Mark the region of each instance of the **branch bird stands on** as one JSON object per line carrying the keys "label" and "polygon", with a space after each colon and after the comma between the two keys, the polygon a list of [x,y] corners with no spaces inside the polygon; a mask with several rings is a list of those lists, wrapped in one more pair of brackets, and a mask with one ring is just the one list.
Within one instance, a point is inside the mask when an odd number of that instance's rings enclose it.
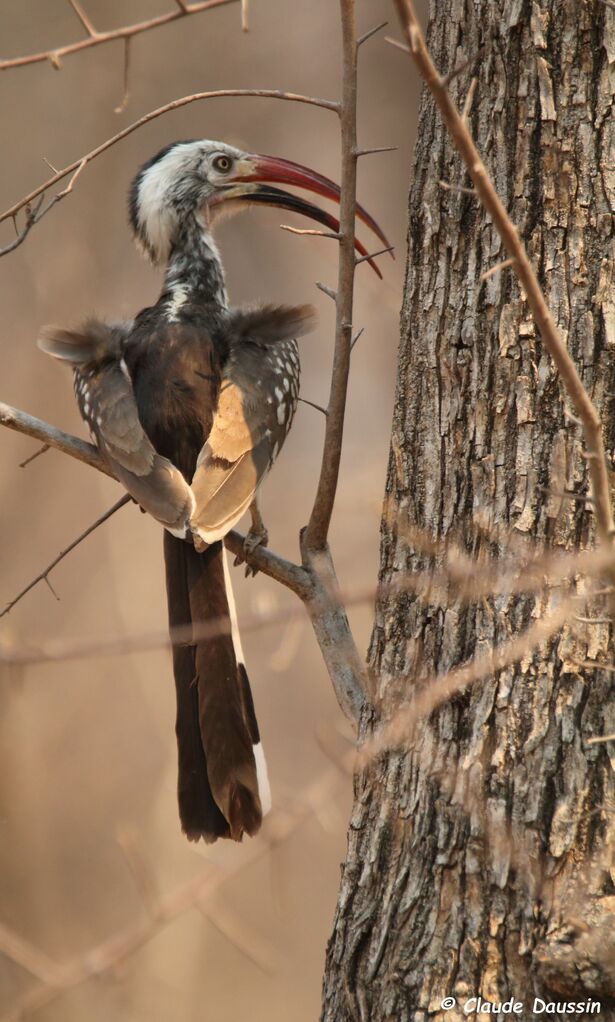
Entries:
{"label": "branch bird stands on", "polygon": [[[201,140],[167,145],[141,168],[130,187],[130,222],[139,248],[166,272],[159,300],[130,321],[113,325],[91,320],[75,330],[49,326],[40,333],[39,347],[73,367],[77,399],[107,470],[120,481],[137,503],[163,525],[170,632],[185,631],[188,641],[172,646],[177,700],[178,794],[181,827],[190,840],[236,839],[256,833],[270,804],[267,773],[244,659],[222,541],[246,510],[251,512],[252,526],[243,551],[247,556],[268,538],[257,504],[257,492],[284,443],[297,406],[300,368],[297,337],[314,328],[311,306],[232,309],[228,306],[223,268],[211,231],[222,214],[252,205],[273,206],[304,215],[341,235],[339,223],[330,213],[277,185],[291,185],[340,202],[340,190],[332,181],[311,169],[281,158],[244,153],[224,143]],[[387,239],[372,217],[358,204],[355,213],[389,250]],[[360,256],[381,276],[372,256],[358,239],[349,238]],[[309,613],[322,616],[321,599],[310,590]],[[207,630],[207,625],[226,620],[229,628]]]}

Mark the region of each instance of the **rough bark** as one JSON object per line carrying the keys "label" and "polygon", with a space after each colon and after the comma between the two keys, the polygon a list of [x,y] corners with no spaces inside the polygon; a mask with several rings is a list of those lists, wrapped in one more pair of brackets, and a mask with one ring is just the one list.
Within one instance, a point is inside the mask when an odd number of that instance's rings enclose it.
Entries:
{"label": "rough bark", "polygon": [[[323,1020],[462,1019],[464,1002],[477,994],[495,1003],[513,997],[524,1004],[522,1019],[534,1019],[533,1001],[599,1000],[602,1018],[615,1018],[615,888],[612,856],[615,743],[588,744],[588,737],[615,732],[611,672],[579,667],[586,660],[613,663],[608,626],[570,621],[552,642],[458,696],[419,725],[407,747],[382,756],[358,777],[339,901],[325,969]],[[431,100],[424,95],[409,208],[409,259],[402,315],[399,372],[382,534],[381,579],[386,583],[446,562],[446,556],[422,551],[414,530],[473,556],[476,572],[492,559],[528,558],[538,548],[575,549],[593,544],[594,533],[590,506],[558,496],[565,489],[587,492],[587,469],[578,428],[570,419],[562,389],[509,270],[478,283],[481,274],[503,258],[498,237],[471,195],[441,189],[439,181],[468,185]],[[432,6],[428,43],[443,73],[485,46],[475,70],[478,82],[470,119],[475,140],[537,267],[553,313],[603,419],[607,451],[615,447],[613,266],[614,130],[612,108],[615,14],[600,4],[566,0],[449,0]],[[560,600],[567,586],[550,584],[538,595],[504,593],[467,605],[452,590],[385,599],[378,605],[369,663],[378,684],[378,705],[365,714],[362,731],[367,736],[434,672],[443,673],[516,634]],[[469,71],[451,85],[462,106],[470,79]],[[449,995],[458,1005],[444,1015],[439,1005]],[[579,577],[573,582],[580,590],[593,583]]]}

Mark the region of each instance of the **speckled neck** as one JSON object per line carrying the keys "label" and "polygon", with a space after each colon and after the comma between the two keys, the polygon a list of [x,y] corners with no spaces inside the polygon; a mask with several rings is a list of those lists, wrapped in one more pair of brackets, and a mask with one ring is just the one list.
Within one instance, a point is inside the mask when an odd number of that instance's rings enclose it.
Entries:
{"label": "speckled neck", "polygon": [[190,220],[182,229],[170,255],[163,288],[159,302],[163,307],[170,321],[176,321],[180,318],[183,306],[197,304],[217,305],[225,310],[229,306],[222,263],[218,250],[212,237],[195,218]]}

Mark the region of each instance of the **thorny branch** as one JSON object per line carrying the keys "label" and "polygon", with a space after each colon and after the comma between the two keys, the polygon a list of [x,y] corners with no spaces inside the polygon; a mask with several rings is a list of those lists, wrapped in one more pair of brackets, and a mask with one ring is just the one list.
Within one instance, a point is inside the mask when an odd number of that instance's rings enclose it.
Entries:
{"label": "thorny branch", "polygon": [[[68,176],[72,174],[69,184],[60,192],[55,195],[34,221],[38,222],[50,208],[72,191],[73,186],[77,178],[88,164],[110,148],[146,124],[167,113],[192,103],[210,99],[232,97],[246,97],[269,98],[301,103],[320,107],[338,113],[339,103],[299,94],[277,90],[237,89],[226,89],[196,93],[170,102],[148,113],[96,147],[83,156],[57,171],[41,185],[0,214],[0,223],[8,219],[14,219],[20,211]],[[4,249],[0,250],[0,256],[7,254],[15,249],[25,238],[34,224],[26,222],[26,226],[19,237]]]}
{"label": "thorny branch", "polygon": [[[441,113],[452,140],[473,181],[477,196],[491,218],[512,263],[512,267],[523,289],[537,327],[545,345],[552,358],[583,427],[599,541],[611,552],[615,533],[608,472],[604,450],[601,420],[560,334],[521,239],[502,203],[474,144],[467,125],[448,92],[446,80],[439,75],[428,50],[411,0],[395,0],[401,23],[409,44],[410,52]],[[610,580],[615,582],[615,566],[611,566]]]}
{"label": "thorny branch", "polygon": [[[115,478],[94,445],[71,435],[7,404],[0,402],[0,425],[42,441],[46,444],[94,468],[110,477]],[[293,565],[264,547],[258,547],[249,554],[244,551],[244,537],[233,531],[225,539],[225,544],[232,553],[239,555],[251,565],[284,585],[304,598],[308,593],[307,579],[304,572],[299,566]]]}
{"label": "thorny branch", "polygon": [[343,48],[342,102],[340,111],[342,152],[339,260],[338,281],[336,297],[336,324],[332,374],[320,475],[316,494],[309,522],[302,539],[303,560],[309,562],[315,552],[325,550],[334,505],[340,466],[351,351],[355,260],[354,249],[354,229],[356,210],[357,132],[357,44],[354,0],[340,0]]}
{"label": "thorny branch", "polygon": [[129,503],[132,497],[126,494],[111,507],[56,556],[56,558],[18,594],[12,599],[0,613],[0,618],[8,614],[17,603],[41,581],[49,582],[48,576],[55,567],[87,537],[111,517],[122,507]]}
{"label": "thorny branch", "polygon": [[[324,554],[314,558],[308,568],[288,561],[261,545],[248,554],[244,547],[245,537],[232,530],[223,540],[227,549],[298,595],[305,605],[312,622],[338,700],[343,711],[350,720],[357,720],[365,697],[366,687],[364,668],[358,653],[343,609],[340,605],[334,570],[330,558]],[[111,473],[95,447],[10,406],[0,402],[0,424],[39,440],[112,477]],[[203,638],[220,634],[220,622],[213,621],[204,624],[201,630],[175,630],[171,638],[172,643],[182,643],[198,637]],[[32,655],[26,654],[25,659],[4,655],[5,662],[32,662]],[[73,656],[85,656],[85,650],[78,645],[70,651]],[[121,641],[118,649],[112,642],[106,652],[122,651]],[[153,645],[160,645],[160,639],[156,637]],[[66,653],[60,653],[60,659],[66,659]]]}
{"label": "thorny branch", "polygon": [[53,49],[23,56],[0,60],[0,72],[37,63],[49,61],[56,70],[62,69],[62,59],[74,53],[113,41],[122,39],[126,40],[143,33],[169,24],[190,15],[198,14],[206,10],[236,2],[238,0],[203,0],[197,3],[181,3],[176,10],[144,21],[105,32],[97,32],[80,5],[74,0],[69,0],[88,34],[85,39]]}
{"label": "thorny branch", "polygon": [[112,969],[149,942],[176,919],[195,907],[201,907],[208,916],[210,899],[230,880],[270,854],[274,847],[286,841],[306,822],[331,800],[331,794],[339,785],[342,776],[338,768],[330,768],[300,796],[291,812],[272,812],[265,822],[263,833],[264,840],[251,842],[235,865],[219,870],[209,863],[192,877],[165,895],[158,896],[142,919],[125,927],[83,953],[62,964],[57,963],[12,931],[0,924],[0,952],[27,970],[38,980],[38,984],[25,993],[14,1005],[0,1016],[0,1022],[13,1022],[47,1005],[68,991],[91,979],[107,975]]}

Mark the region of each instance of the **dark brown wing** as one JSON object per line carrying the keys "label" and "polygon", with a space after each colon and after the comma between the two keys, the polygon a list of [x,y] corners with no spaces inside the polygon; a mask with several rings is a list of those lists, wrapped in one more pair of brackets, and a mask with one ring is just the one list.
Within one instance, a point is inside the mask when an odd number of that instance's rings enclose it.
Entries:
{"label": "dark brown wing", "polygon": [[249,507],[260,483],[280,451],[292,422],[298,400],[300,369],[297,344],[294,338],[312,328],[314,320],[312,307],[282,308],[269,307],[231,313],[230,355],[226,364],[214,420],[206,443],[201,450],[191,485],[196,504],[191,527],[206,542],[211,543],[223,537]]}
{"label": "dark brown wing", "polygon": [[190,488],[180,471],[167,459],[156,452],[141,425],[130,378],[121,356],[121,343],[130,326],[112,327],[97,321],[90,321],[76,332],[53,327],[46,327],[39,340],[39,347],[50,355],[73,364],[75,376],[75,389],[81,413],[87,423],[101,453],[118,479],[138,503],[163,525],[175,534],[183,536],[194,505]]}

